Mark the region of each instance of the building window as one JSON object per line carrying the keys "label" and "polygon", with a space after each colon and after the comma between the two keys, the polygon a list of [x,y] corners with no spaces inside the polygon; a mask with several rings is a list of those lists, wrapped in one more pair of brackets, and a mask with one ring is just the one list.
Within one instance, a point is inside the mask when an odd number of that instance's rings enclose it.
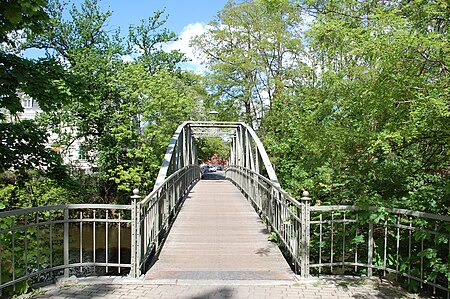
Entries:
{"label": "building window", "polygon": [[22,100],[22,107],[25,108],[32,108],[33,106],[33,102],[32,98],[28,97],[24,97]]}
{"label": "building window", "polygon": [[81,160],[87,160],[88,156],[88,151],[85,145],[80,144],[78,154],[78,159]]}

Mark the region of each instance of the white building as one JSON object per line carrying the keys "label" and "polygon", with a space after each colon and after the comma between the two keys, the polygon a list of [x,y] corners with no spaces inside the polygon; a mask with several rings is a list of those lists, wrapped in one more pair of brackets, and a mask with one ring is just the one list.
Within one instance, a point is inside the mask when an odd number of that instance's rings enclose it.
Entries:
{"label": "white building", "polygon": [[[87,151],[83,144],[83,138],[76,139],[66,147],[58,144],[58,135],[52,132],[50,138],[48,146],[56,152],[60,153],[64,164],[70,166],[71,171],[77,170],[83,173],[91,173],[96,168],[95,161],[95,154]],[[18,114],[18,119],[33,119],[42,111],[38,104],[38,102],[34,100],[29,96],[23,93],[19,93],[19,97],[21,98],[21,103],[24,110],[23,112]],[[67,128],[67,131],[75,133],[72,128]]]}

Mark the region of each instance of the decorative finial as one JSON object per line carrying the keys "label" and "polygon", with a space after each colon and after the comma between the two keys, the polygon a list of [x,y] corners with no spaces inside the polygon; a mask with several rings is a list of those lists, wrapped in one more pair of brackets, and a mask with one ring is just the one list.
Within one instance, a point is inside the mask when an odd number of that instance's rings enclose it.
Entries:
{"label": "decorative finial", "polygon": [[139,188],[138,190],[137,188],[133,190],[133,195],[139,195],[139,191],[140,193]]}

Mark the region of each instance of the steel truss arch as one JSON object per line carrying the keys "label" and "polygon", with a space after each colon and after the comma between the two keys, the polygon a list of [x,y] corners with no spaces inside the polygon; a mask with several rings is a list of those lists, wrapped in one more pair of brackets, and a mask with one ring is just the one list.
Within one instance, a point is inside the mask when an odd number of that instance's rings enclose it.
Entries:
{"label": "steel truss arch", "polygon": [[188,121],[181,124],[177,129],[170,142],[165,155],[157,178],[155,183],[154,190],[160,186],[168,176],[180,169],[189,165],[198,165],[198,159],[195,139],[203,137],[220,137],[226,141],[230,142],[230,156],[229,165],[243,167],[265,176],[275,185],[279,187],[279,182],[273,167],[262,143],[254,130],[249,126],[242,122],[193,121]]}

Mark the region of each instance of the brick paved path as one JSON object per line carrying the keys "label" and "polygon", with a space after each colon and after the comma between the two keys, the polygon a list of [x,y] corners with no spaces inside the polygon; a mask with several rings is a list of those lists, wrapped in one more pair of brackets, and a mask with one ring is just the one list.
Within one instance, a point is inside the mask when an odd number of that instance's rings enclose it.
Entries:
{"label": "brick paved path", "polygon": [[154,284],[141,280],[131,280],[116,278],[104,278],[94,279],[90,278],[67,281],[62,281],[55,285],[43,289],[33,298],[78,299],[116,298],[121,299],[154,298],[169,299],[181,298],[185,299],[204,298],[267,298],[275,299],[282,298],[331,298],[335,299],[348,298],[366,299],[411,298],[418,298],[420,297],[411,295],[387,282],[343,278],[327,279],[313,279],[306,281],[300,281],[290,284],[279,284],[268,281],[262,285],[247,281],[229,281],[225,283],[221,281],[214,282],[188,281],[171,284]]}

